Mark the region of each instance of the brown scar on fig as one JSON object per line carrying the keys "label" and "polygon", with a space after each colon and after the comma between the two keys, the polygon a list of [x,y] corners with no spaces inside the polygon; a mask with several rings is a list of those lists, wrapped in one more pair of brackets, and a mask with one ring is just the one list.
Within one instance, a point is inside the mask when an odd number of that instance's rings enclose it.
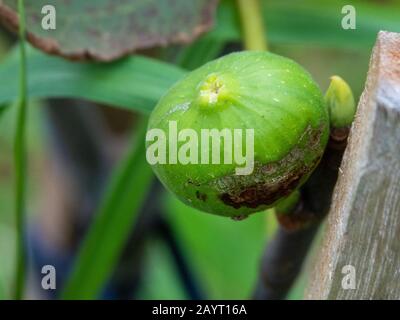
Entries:
{"label": "brown scar on fig", "polygon": [[302,177],[307,173],[305,167],[303,170],[290,176],[276,185],[270,185],[263,183],[259,184],[255,184],[249,187],[244,188],[238,195],[234,195],[227,193],[220,194],[220,199],[227,205],[231,206],[237,209],[244,206],[251,208],[256,208],[263,205],[269,206],[274,203],[279,199],[289,195],[293,191],[294,191],[300,182]]}
{"label": "brown scar on fig", "polygon": [[[316,158],[311,164],[307,166],[303,164],[298,166],[297,170],[294,170],[290,175],[282,176],[279,175],[279,168],[294,162],[301,162],[303,154],[300,148],[295,147],[286,157],[275,163],[271,163],[260,166],[255,174],[260,176],[260,182],[252,184],[241,183],[241,180],[236,183],[232,183],[235,179],[231,177],[227,177],[225,184],[230,186],[227,192],[220,193],[218,196],[225,204],[236,209],[243,207],[254,208],[261,206],[270,206],[278,200],[288,195],[298,187],[304,177],[310,172],[310,168],[315,168],[322,156]],[[309,128],[305,132],[309,134],[309,140],[312,148],[317,148],[320,142],[322,129],[314,131]],[[264,180],[271,180],[271,182]]]}

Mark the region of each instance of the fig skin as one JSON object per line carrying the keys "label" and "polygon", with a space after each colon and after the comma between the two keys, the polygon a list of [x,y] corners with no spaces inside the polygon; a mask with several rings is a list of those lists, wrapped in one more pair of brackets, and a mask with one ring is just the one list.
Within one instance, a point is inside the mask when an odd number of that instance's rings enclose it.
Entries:
{"label": "fig skin", "polygon": [[[229,164],[153,164],[152,168],[165,187],[185,203],[204,212],[240,219],[254,213],[274,206],[302,185],[315,168],[323,154],[329,136],[329,117],[320,89],[306,70],[290,59],[262,51],[245,51],[237,53],[233,53],[208,63],[189,74],[177,83],[163,96],[150,116],[148,129],[159,128],[166,133],[167,145],[171,142],[168,137],[169,121],[177,121],[178,131],[187,128],[194,129],[201,136],[201,129],[242,129],[245,137],[245,129],[254,129],[254,171],[249,175],[235,175],[235,169],[240,166],[235,163]],[[185,142],[178,142],[178,150]],[[221,146],[221,159],[223,159],[223,146]],[[153,143],[146,141],[147,147]],[[199,139],[199,156],[201,143]]]}

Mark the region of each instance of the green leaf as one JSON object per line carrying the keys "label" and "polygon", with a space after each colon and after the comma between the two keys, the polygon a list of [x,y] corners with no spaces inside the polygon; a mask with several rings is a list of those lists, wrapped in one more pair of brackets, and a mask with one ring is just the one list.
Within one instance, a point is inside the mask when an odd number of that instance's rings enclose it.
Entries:
{"label": "green leaf", "polygon": [[27,180],[27,161],[26,157],[27,149],[26,137],[27,107],[27,77],[25,41],[25,25],[24,0],[18,0],[18,10],[20,17],[20,21],[19,38],[20,42],[19,51],[20,55],[19,60],[19,88],[14,145],[14,163],[15,185],[15,218],[17,238],[16,249],[17,253],[14,289],[14,298],[21,301],[24,297],[26,278],[26,260],[25,231],[26,192]]}
{"label": "green leaf", "polygon": [[[49,56],[30,47],[27,54],[28,64],[28,92],[30,98],[66,97],[87,99],[93,101],[144,113],[150,113],[161,96],[178,80],[187,73],[178,67],[152,59],[139,56],[131,56],[112,63],[75,63],[56,57]],[[18,95],[18,85],[13,75],[18,74],[18,60],[14,54],[0,66],[0,104],[7,103],[16,99]]]}
{"label": "green leaf", "polygon": [[[83,59],[92,58],[97,60],[108,61],[118,58],[134,51],[172,43],[188,43],[207,30],[212,26],[217,0],[211,0],[99,0],[93,1],[71,0],[66,1],[62,0],[26,0],[27,24],[29,28],[29,40],[37,47],[47,52],[77,59]],[[0,13],[4,22],[14,29],[18,26],[15,0],[2,0],[0,4]],[[55,20],[51,17],[55,9]],[[47,27],[43,29],[42,22]],[[48,7],[49,3],[54,9]]]}
{"label": "green leaf", "polygon": [[95,299],[107,280],[117,261],[136,220],[137,214],[143,202],[153,176],[152,171],[145,158],[145,145],[144,145],[147,122],[143,120],[136,133],[134,147],[130,149],[122,164],[113,175],[111,182],[92,225],[81,247],[73,270],[62,297],[66,299]]}

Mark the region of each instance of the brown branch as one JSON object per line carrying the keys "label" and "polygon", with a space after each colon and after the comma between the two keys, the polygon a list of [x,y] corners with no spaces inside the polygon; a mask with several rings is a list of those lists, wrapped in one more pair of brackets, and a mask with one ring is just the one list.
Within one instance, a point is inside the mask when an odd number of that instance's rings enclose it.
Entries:
{"label": "brown branch", "polygon": [[318,229],[329,209],[331,201],[332,192],[337,179],[340,164],[346,145],[349,128],[332,129],[326,151],[319,165],[307,183],[302,187],[300,200],[290,214],[283,214],[277,213],[279,224],[279,228],[276,234],[267,247],[263,256],[261,264],[260,276],[257,287],[253,295],[254,299],[263,300],[277,300],[284,299],[289,291],[301,270],[304,261]]}

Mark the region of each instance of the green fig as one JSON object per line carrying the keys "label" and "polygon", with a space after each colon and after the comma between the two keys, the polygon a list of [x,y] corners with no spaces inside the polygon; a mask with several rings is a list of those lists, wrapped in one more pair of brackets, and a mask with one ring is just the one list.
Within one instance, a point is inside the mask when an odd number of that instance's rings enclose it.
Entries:
{"label": "green fig", "polygon": [[146,140],[147,158],[157,176],[167,189],[188,205],[206,212],[238,219],[274,206],[302,185],[321,159],[329,136],[329,116],[320,90],[307,71],[290,59],[262,51],[246,51],[230,54],[210,62],[190,73],[176,84],[163,96],[150,116]]}

